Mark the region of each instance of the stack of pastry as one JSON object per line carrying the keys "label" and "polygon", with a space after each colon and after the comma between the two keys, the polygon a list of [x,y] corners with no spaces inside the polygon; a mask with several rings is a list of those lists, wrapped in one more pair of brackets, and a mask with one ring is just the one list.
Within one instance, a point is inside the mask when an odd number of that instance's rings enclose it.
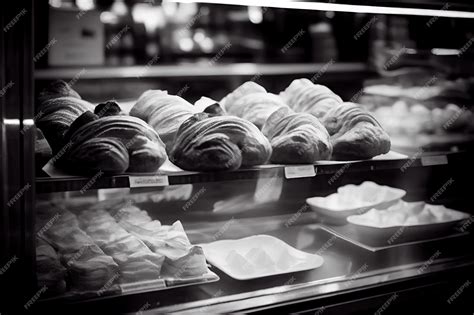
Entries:
{"label": "stack of pastry", "polygon": [[327,88],[321,85],[316,85],[306,79],[299,79],[293,81],[287,89],[280,94],[282,98],[286,100],[291,108],[299,112],[305,112],[319,118],[329,133],[331,143],[333,147],[332,159],[338,160],[353,159],[367,159],[382,154],[387,153],[390,149],[390,139],[388,135],[375,118],[367,111],[357,104],[351,103],[345,103],[335,94]]}
{"label": "stack of pastry", "polygon": [[329,159],[331,154],[332,149],[329,139],[329,134],[316,117],[306,113],[296,113],[287,106],[279,96],[269,93],[261,86],[253,82],[246,82],[224,98],[221,102],[229,114],[238,116],[249,120],[262,130],[263,134],[270,140],[272,148],[271,162],[288,164],[297,163],[313,163],[319,160]]}
{"label": "stack of pastry", "polygon": [[79,226],[76,216],[65,210],[51,208],[38,211],[38,216],[45,224],[43,229],[40,230],[40,236],[43,238],[56,249],[60,256],[62,263],[67,268],[69,289],[79,291],[84,291],[99,290],[112,280],[118,269],[117,265],[111,257],[105,254],[83,230]]}
{"label": "stack of pastry", "polygon": [[123,228],[144,242],[150,248],[152,252],[165,257],[162,268],[162,277],[169,278],[182,278],[202,276],[208,272],[207,266],[204,254],[201,247],[191,245],[180,221],[176,221],[172,226],[162,226],[159,221],[151,219],[145,212],[134,206],[126,206],[115,211],[113,216]]}
{"label": "stack of pastry", "polygon": [[104,252],[112,257],[118,265],[120,270],[120,283],[126,283],[157,279],[160,275],[162,265],[165,257],[161,255],[153,253],[144,243],[121,227],[109,213],[103,210],[99,211],[90,210],[84,211],[79,215],[79,220],[81,225],[84,229],[101,248]]}
{"label": "stack of pastry", "polygon": [[41,103],[37,121],[38,126],[43,132],[56,158],[57,166],[65,169],[70,172],[82,174],[95,174],[100,171],[106,173],[116,174],[126,172],[154,172],[163,164],[167,157],[163,143],[156,132],[149,126],[141,120],[124,114],[115,102],[102,103],[95,107],[91,104],[85,101],[62,80],[54,83],[41,93],[39,99]]}
{"label": "stack of pastry", "polygon": [[139,99],[130,113],[135,116],[143,119],[155,128],[158,133],[165,141],[171,162],[184,169],[199,171],[226,170],[233,170],[243,166],[249,166],[263,164],[269,159],[271,152],[271,147],[268,141],[254,125],[243,119],[229,116],[217,116],[206,113],[199,113],[195,114],[196,110],[192,105],[179,97],[170,95],[163,91],[146,91]]}

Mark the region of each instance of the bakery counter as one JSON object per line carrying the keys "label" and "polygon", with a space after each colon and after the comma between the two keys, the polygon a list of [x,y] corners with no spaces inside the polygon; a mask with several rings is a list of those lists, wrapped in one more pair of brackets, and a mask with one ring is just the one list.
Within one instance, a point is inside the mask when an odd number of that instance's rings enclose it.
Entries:
{"label": "bakery counter", "polygon": [[[295,220],[294,215],[269,217],[258,220],[252,219],[239,219],[238,225],[245,228],[234,229],[227,223],[226,238],[235,239],[260,234],[273,236],[302,251],[322,256],[325,262],[318,268],[310,270],[248,280],[236,280],[214,267],[210,268],[221,278],[217,282],[156,292],[125,296],[95,299],[76,303],[57,301],[53,304],[44,302],[39,306],[46,310],[74,309],[79,312],[102,309],[113,309],[120,313],[142,312],[148,314],[178,312],[195,314],[199,312],[210,313],[246,312],[271,308],[279,308],[283,311],[291,304],[293,310],[316,310],[320,307],[353,299],[352,295],[372,296],[397,293],[406,297],[402,292],[411,288],[426,286],[448,280],[459,286],[473,274],[474,266],[474,254],[465,250],[472,242],[472,237],[468,234],[454,238],[443,238],[429,242],[416,242],[409,244],[401,244],[374,251],[370,251],[332,233],[328,227],[317,223],[313,214],[304,213]],[[197,222],[185,226],[192,243],[205,243],[215,241],[217,233],[223,233],[220,227],[225,226],[226,222],[215,223]],[[445,286],[446,300],[455,290],[450,291],[452,283]],[[375,303],[371,306],[377,310],[386,300],[382,300],[379,304]]]}
{"label": "bakery counter", "polygon": [[182,171],[171,165],[165,165],[155,174],[130,174],[107,176],[102,173],[98,173],[91,178],[61,174],[50,177],[36,177],[36,193],[45,193],[84,190],[85,186],[89,190],[105,188],[130,188],[153,187],[199,183],[244,180],[253,180],[266,177],[291,178],[297,178],[312,177],[320,175],[331,175],[338,179],[342,173],[371,172],[375,173],[386,170],[405,170],[409,168],[419,168],[443,165],[457,166],[469,160],[472,153],[464,152],[431,155],[421,151],[409,156],[391,151],[387,154],[376,157],[370,160],[354,161],[322,161],[312,165],[306,165],[301,168],[294,165],[280,165],[270,164],[232,171],[220,172],[196,172]]}

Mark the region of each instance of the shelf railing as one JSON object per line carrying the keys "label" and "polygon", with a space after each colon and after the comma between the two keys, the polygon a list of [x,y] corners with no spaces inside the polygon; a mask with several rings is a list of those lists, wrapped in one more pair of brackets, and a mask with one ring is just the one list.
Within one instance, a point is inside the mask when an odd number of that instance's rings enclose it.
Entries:
{"label": "shelf railing", "polygon": [[299,63],[277,64],[242,63],[226,64],[222,64],[210,66],[206,63],[200,64],[157,65],[151,66],[146,65],[110,67],[105,66],[95,67],[63,67],[40,69],[35,70],[34,77],[39,80],[72,79],[76,77],[80,77],[80,79],[102,79],[150,78],[191,77],[218,77],[223,76],[227,77],[238,76],[254,76],[304,74],[318,73],[320,71],[327,73],[369,72],[368,66],[364,63],[329,62],[331,63]]}
{"label": "shelf railing", "polygon": [[36,179],[36,193],[44,193],[74,191],[79,191],[85,187],[89,189],[118,188],[153,187],[161,187],[169,185],[175,185],[211,182],[257,179],[267,177],[277,177],[289,179],[293,178],[314,177],[324,175],[336,176],[341,173],[362,172],[373,172],[399,169],[401,175],[410,168],[448,165],[460,167],[473,156],[465,152],[453,153],[421,156],[417,154],[410,157],[387,159],[377,159],[346,162],[330,161],[320,162],[313,165],[304,165],[300,170],[296,170],[298,176],[294,177],[295,169],[302,166],[288,165],[263,165],[252,168],[221,172],[192,172],[184,171],[162,172],[151,174],[127,174],[112,176],[103,176],[92,182],[90,178],[77,176],[65,177],[40,177]]}

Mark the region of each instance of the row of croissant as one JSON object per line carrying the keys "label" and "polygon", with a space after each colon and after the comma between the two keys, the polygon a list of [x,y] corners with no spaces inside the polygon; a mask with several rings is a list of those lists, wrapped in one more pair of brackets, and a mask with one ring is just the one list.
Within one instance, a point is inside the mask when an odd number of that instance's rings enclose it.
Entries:
{"label": "row of croissant", "polygon": [[38,209],[36,254],[38,285],[47,287],[50,295],[66,292],[93,292],[100,295],[112,289],[115,284],[123,284],[165,278],[181,278],[201,276],[207,273],[208,269],[202,249],[191,245],[179,220],[171,226],[161,225],[159,221],[151,219],[146,212],[134,206],[127,205],[111,209],[91,209],[75,213],[50,206]]}
{"label": "row of croissant", "polygon": [[173,163],[184,170],[201,171],[229,170],[268,163],[291,164],[313,163],[319,160],[334,160],[367,159],[390,151],[390,138],[375,118],[357,104],[345,102],[328,88],[305,79],[296,79],[279,95],[268,93],[261,85],[248,81],[218,102],[201,100],[194,106],[182,98],[160,90],[150,90],[143,93],[128,114],[123,113],[116,102],[103,103],[95,106],[84,100],[64,82],[56,82],[48,89],[41,93],[37,125],[48,141],[55,155],[53,159],[56,165],[74,172],[89,173],[100,171],[111,173],[136,172],[154,172],[168,159]]}

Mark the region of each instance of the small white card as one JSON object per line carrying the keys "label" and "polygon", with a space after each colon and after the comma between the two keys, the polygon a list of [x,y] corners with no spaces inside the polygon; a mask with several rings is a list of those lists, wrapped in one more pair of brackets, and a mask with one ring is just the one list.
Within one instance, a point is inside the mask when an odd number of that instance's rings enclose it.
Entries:
{"label": "small white card", "polygon": [[312,177],[316,176],[316,171],[314,165],[301,165],[297,166],[286,166],[285,169],[285,178],[288,179]]}
{"label": "small white card", "polygon": [[73,176],[73,175],[65,173],[65,172],[59,169],[54,166],[54,157],[48,161],[47,164],[44,165],[42,169],[48,176],[53,177],[69,177]]}
{"label": "small white card", "polygon": [[141,187],[150,187],[163,186],[167,186],[169,185],[168,176],[166,175],[157,175],[153,176],[129,176],[130,188]]}
{"label": "small white card", "polygon": [[448,160],[446,155],[441,155],[437,156],[425,156],[421,157],[421,164],[424,166],[439,165],[443,165],[448,164]]}

